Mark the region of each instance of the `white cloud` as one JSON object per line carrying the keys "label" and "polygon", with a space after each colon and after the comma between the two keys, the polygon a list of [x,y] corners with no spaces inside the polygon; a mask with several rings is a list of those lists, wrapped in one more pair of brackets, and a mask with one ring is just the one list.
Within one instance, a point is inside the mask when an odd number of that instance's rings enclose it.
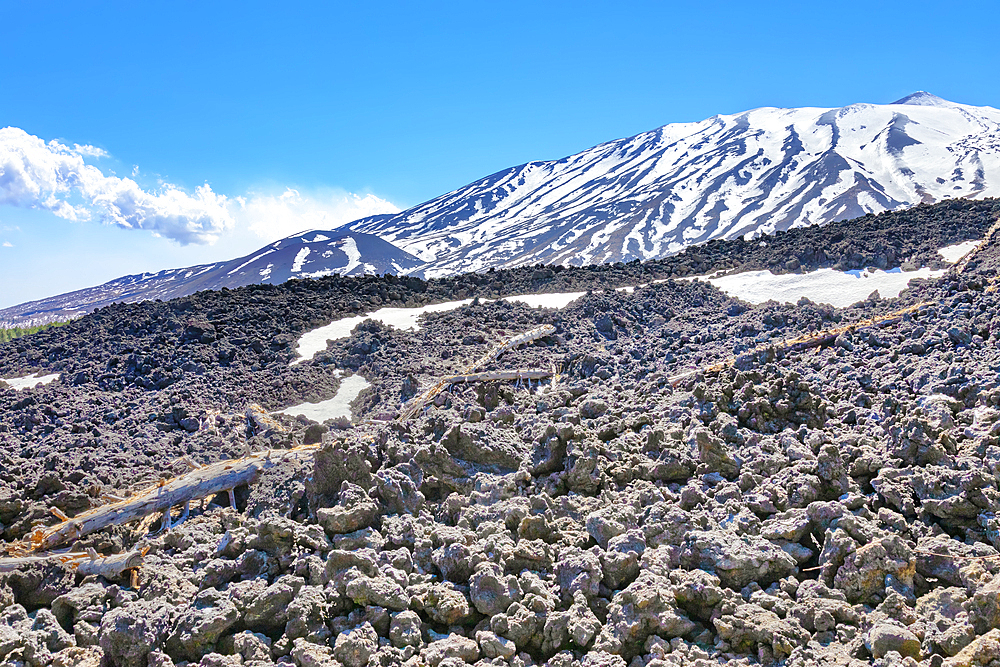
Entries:
{"label": "white cloud", "polygon": [[234,199],[230,207],[241,227],[245,226],[256,235],[267,241],[277,240],[308,229],[331,229],[360,218],[380,213],[396,213],[400,210],[391,203],[374,195],[360,195],[338,191],[329,191],[312,195],[304,195],[298,190],[288,188],[278,196],[254,194]]}
{"label": "white cloud", "polygon": [[103,150],[92,146],[75,145],[71,148],[56,141],[47,142],[16,127],[0,128],[0,204],[47,210],[62,218],[75,221],[97,218],[106,223],[128,228],[147,230],[185,245],[191,243],[211,243],[235,224],[225,196],[214,193],[206,183],[190,194],[171,184],[163,184],[159,192],[145,191],[132,179],[106,175],[98,168],[85,162],[84,157],[101,157],[107,155]]}
{"label": "white cloud", "polygon": [[6,241],[4,241],[2,245],[4,247],[8,248],[12,248],[14,247],[10,242]]}

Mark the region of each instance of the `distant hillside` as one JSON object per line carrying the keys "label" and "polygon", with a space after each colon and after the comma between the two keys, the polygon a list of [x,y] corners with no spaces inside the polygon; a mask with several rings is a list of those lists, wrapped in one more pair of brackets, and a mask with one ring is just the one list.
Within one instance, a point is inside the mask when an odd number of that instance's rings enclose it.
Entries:
{"label": "distant hillside", "polygon": [[661,258],[713,239],[732,239],[859,217],[871,213],[958,198],[980,198],[1000,195],[1000,110],[953,103],[921,91],[891,104],[854,104],[840,108],[762,108],[692,123],[672,124],[629,138],[608,142],[560,160],[533,162],[502,171],[397,214],[375,216],[350,223],[343,228],[374,234],[421,258],[423,275],[431,277],[536,263],[574,265]]}
{"label": "distant hillside", "polygon": [[101,285],[15,306],[0,310],[0,328],[25,327],[71,319],[115,302],[133,302],[158,299],[167,300],[205,290],[215,290],[259,283],[280,284],[291,278],[315,278],[330,275],[354,276],[368,274],[405,273],[421,264],[417,258],[374,236],[362,233],[341,231],[309,231],[282,239],[243,257],[224,262],[162,271],[157,273],[125,276]]}

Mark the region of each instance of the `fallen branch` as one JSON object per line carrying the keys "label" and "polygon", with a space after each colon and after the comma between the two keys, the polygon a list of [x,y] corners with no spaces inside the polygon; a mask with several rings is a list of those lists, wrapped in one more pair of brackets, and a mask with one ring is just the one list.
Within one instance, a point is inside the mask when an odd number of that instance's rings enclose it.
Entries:
{"label": "fallen branch", "polygon": [[92,550],[88,552],[75,552],[51,553],[11,558],[0,558],[0,573],[12,572],[26,565],[45,564],[59,564],[82,575],[98,575],[110,579],[117,578],[124,571],[138,568],[142,566],[143,558],[148,549],[144,549],[108,556],[99,556]]}
{"label": "fallen branch", "polygon": [[282,432],[288,430],[283,426],[258,404],[249,404],[245,410],[247,438],[271,430]]}
{"label": "fallen branch", "polygon": [[454,382],[451,378],[475,374],[477,370],[495,360],[504,352],[518,346],[549,335],[556,331],[556,327],[545,324],[518,335],[511,337],[495,346],[484,355],[465,368],[461,374],[442,378],[423,393],[411,401],[401,412],[398,421],[405,421],[412,418],[438,395],[448,385]]}
{"label": "fallen branch", "polygon": [[796,352],[832,344],[839,335],[861,329],[875,326],[880,328],[894,325],[901,321],[903,316],[928,306],[935,305],[931,302],[923,302],[885,315],[861,320],[850,324],[813,333],[790,340],[784,340],[777,344],[771,343],[761,345],[751,350],[709,366],[694,369],[671,376],[666,380],[674,387],[684,380],[699,373],[719,372],[734,365],[739,358],[773,349],[777,353]]}
{"label": "fallen branch", "polygon": [[971,259],[993,242],[995,236],[1000,230],[1000,216],[997,221],[989,228],[981,241],[977,246],[967,253],[952,267],[952,271],[957,274],[964,272]]}
{"label": "fallen branch", "polygon": [[[124,524],[158,513],[168,514],[173,506],[187,503],[191,500],[212,496],[223,491],[230,491],[237,486],[253,483],[261,472],[282,462],[311,455],[320,445],[307,445],[288,450],[271,450],[257,453],[242,459],[223,461],[201,467],[122,501],[92,509],[49,527],[38,527],[20,543],[8,549],[15,553],[27,553],[49,550],[59,545],[111,526]],[[164,527],[168,526],[171,520],[164,517]]]}
{"label": "fallen branch", "polygon": [[553,371],[537,370],[512,370],[510,371],[496,371],[448,376],[441,379],[449,384],[491,381],[498,380],[502,381],[519,380],[539,380],[553,376]]}

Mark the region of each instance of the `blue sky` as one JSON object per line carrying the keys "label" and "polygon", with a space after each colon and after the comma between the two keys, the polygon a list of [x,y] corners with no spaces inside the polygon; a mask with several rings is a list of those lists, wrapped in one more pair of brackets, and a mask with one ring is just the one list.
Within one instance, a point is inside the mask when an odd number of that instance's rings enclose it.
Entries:
{"label": "blue sky", "polygon": [[[329,226],[372,211],[411,206],[508,166],[572,154],[595,144],[664,125],[764,106],[840,106],[855,102],[889,102],[921,88],[956,102],[1000,107],[995,3],[917,2],[655,2],[356,3],[160,2],[30,3],[1,1],[0,12],[6,29],[0,47],[0,126],[19,129],[6,135],[7,146],[47,160],[45,168],[93,166],[82,189],[63,192],[59,203],[0,172],[0,307],[99,283],[121,275],[230,258],[305,227]],[[200,206],[210,211],[197,225],[183,217]],[[109,211],[107,201],[137,206]]]}

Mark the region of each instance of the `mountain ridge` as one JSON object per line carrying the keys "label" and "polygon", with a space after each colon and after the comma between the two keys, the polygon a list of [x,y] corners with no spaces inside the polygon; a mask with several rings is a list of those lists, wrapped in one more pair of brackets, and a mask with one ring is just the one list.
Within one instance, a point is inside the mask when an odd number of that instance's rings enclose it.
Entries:
{"label": "mountain ridge", "polygon": [[417,258],[374,236],[363,233],[307,230],[272,243],[244,256],[227,261],[125,276],[100,285],[0,309],[0,327],[33,326],[74,318],[115,302],[130,302],[159,299],[165,300],[191,294],[204,289],[234,288],[253,283],[280,284],[291,278],[316,278],[334,274],[347,276],[368,273],[404,273],[420,264]]}
{"label": "mountain ridge", "polygon": [[505,169],[400,213],[369,216],[329,231],[305,231],[228,262],[123,277],[101,285],[0,310],[0,326],[28,326],[69,319],[111,302],[176,297],[202,290],[357,272],[402,273],[428,278],[523,265],[548,264],[569,266],[662,258],[711,241],[750,238],[789,229],[844,220],[921,203],[1000,195],[1000,110],[950,102],[923,90],[886,105],[858,103],[838,108],[763,108],[686,123],[669,124],[645,133],[601,144],[558,160],[530,162]]}
{"label": "mountain ridge", "polygon": [[1000,110],[948,102],[922,90],[888,105],[854,104],[839,108],[761,108],[730,115],[717,115],[699,122],[670,124],[632,137],[611,141],[557,160],[535,161],[500,171],[400,213],[360,219],[341,227],[378,235],[423,259],[422,273],[428,277],[508,265],[547,263],[574,265],[662,257],[707,240],[765,233],[957,197],[982,197],[1000,194]]}

